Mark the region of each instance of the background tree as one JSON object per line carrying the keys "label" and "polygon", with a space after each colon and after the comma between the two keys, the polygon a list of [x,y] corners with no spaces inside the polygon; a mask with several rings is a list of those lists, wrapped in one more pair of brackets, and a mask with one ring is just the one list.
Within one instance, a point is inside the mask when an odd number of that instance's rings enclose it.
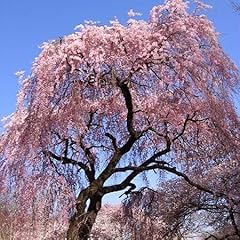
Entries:
{"label": "background tree", "polygon": [[[23,208],[18,202],[16,202],[14,196],[8,196],[2,197],[1,195],[0,208],[0,240],[8,240],[37,239],[54,240],[58,239],[61,240],[65,239],[66,231],[66,222],[64,225],[62,219],[65,219],[59,214],[52,215],[50,209],[46,209],[45,205],[38,203],[44,199],[38,199],[36,195],[27,209]],[[45,208],[44,210],[43,205]]]}
{"label": "background tree", "polygon": [[13,234],[14,230],[13,225],[14,220],[12,217],[11,213],[15,211],[9,206],[9,205],[3,197],[1,197],[0,202],[0,239],[3,240],[8,240],[12,239]]}
{"label": "background tree", "polygon": [[[215,188],[216,178],[208,183],[205,173],[210,172],[228,161],[239,161],[239,153],[233,149],[239,149],[239,120],[232,101],[232,92],[239,87],[238,69],[225,54],[218,43],[218,37],[212,25],[205,16],[198,15],[198,10],[206,6],[199,1],[196,10],[192,13],[188,13],[188,4],[181,0],[173,0],[152,8],[148,21],[130,19],[125,27],[116,20],[109,26],[99,26],[94,24],[82,25],[77,33],[42,44],[42,51],[33,64],[31,75],[24,80],[18,96],[17,110],[6,122],[6,129],[0,140],[2,192],[12,191],[22,217],[37,210],[40,214],[33,214],[38,218],[37,222],[50,229],[53,224],[49,219],[60,219],[64,227],[70,218],[67,238],[72,240],[88,238],[101,206],[103,196],[109,193],[125,190],[127,195],[135,188],[134,179],[139,175],[153,170],[160,175],[164,172],[171,173],[183,179],[192,187],[218,197],[223,197],[228,201],[232,201],[232,197]],[[130,16],[134,18],[135,12],[129,11]],[[37,239],[35,235],[27,238]],[[31,208],[33,202],[37,208]]]}
{"label": "background tree", "polygon": [[140,211],[139,206],[137,208],[132,206],[132,210],[128,209],[132,213],[131,217],[125,213],[126,209],[125,209],[120,205],[104,205],[98,215],[92,231],[90,239],[93,240],[103,239],[112,240],[112,239],[121,240],[127,239],[132,240],[139,240],[143,239],[150,240],[154,240],[163,239],[163,231],[165,224],[160,218],[154,215],[150,216],[143,211]]}
{"label": "background tree", "polygon": [[[151,229],[144,239],[163,239],[167,240],[174,239],[186,239],[190,238],[197,239],[230,239],[228,240],[240,239],[239,232],[239,219],[240,215],[239,206],[239,181],[237,180],[234,184],[230,181],[229,185],[235,189],[235,197],[225,197],[223,192],[216,196],[192,187],[184,181],[177,179],[172,179],[164,183],[158,190],[146,189],[132,193],[131,197],[124,203],[125,213],[123,216],[132,227],[132,233],[137,232],[137,227],[139,224],[145,226],[142,232],[145,235],[148,229]],[[138,221],[139,212],[143,214],[145,218]],[[153,236],[155,228],[159,230],[155,233],[158,238]],[[161,223],[156,226],[156,219]],[[219,177],[215,175],[215,179]],[[147,223],[149,227],[145,227]],[[220,186],[216,185],[217,189]]]}
{"label": "background tree", "polygon": [[96,240],[100,239],[113,240],[111,239],[122,240],[126,236],[124,227],[125,223],[125,220],[122,213],[121,206],[122,205],[112,205],[107,204],[103,205],[96,219],[96,221],[93,228],[91,233],[90,240]]}

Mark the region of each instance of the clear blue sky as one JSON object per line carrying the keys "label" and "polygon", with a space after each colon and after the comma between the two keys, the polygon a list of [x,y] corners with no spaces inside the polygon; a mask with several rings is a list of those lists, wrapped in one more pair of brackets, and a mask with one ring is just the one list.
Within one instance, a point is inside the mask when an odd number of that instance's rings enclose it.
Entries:
{"label": "clear blue sky", "polygon": [[[81,23],[85,20],[95,20],[107,25],[116,15],[121,22],[126,21],[128,10],[132,8],[142,13],[144,18],[148,19],[148,13],[152,6],[162,3],[162,0],[93,0],[0,0],[0,32],[1,30],[0,44],[0,118],[9,114],[15,110],[16,96],[18,86],[17,79],[14,74],[19,70],[24,70],[29,71],[32,62],[39,52],[39,46],[42,42],[72,33],[75,26]],[[240,15],[234,12],[228,0],[207,0],[206,2],[212,5],[213,9],[208,11],[208,15],[215,25],[218,32],[222,33],[221,40],[223,47],[236,63],[240,66],[240,31]]]}

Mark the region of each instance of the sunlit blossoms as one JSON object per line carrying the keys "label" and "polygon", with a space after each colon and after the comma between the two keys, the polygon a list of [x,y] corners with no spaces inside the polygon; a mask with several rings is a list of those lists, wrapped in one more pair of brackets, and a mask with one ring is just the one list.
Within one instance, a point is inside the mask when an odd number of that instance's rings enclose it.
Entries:
{"label": "sunlit blossoms", "polygon": [[[32,68],[32,74],[23,81],[19,94],[16,111],[7,122],[5,130],[0,141],[0,154],[1,180],[3,184],[3,194],[12,196],[18,208],[21,219],[27,219],[29,215],[36,216],[39,225],[38,231],[51,235],[48,229],[58,221],[57,225],[67,229],[67,238],[74,240],[88,238],[102,203],[103,196],[109,193],[124,190],[127,196],[135,189],[134,178],[147,172],[159,174],[166,173],[165,178],[160,178],[164,182],[172,178],[167,175],[169,173],[184,180],[192,188],[233,204],[236,209],[237,194],[234,190],[236,185],[229,190],[223,189],[221,181],[225,173],[229,173],[236,184],[235,177],[231,174],[232,165],[239,162],[239,120],[232,101],[232,93],[239,88],[239,79],[238,70],[219,45],[218,36],[211,22],[197,11],[190,12],[186,0],[166,0],[164,5],[156,6],[150,11],[149,21],[130,19],[125,26],[115,19],[109,27],[91,23],[79,26],[79,31],[54,41],[47,42],[42,45],[41,52],[34,62]],[[140,16],[130,9],[129,17]],[[197,8],[207,7],[198,1]],[[38,239],[35,235],[27,239]],[[62,232],[56,227],[57,234]],[[49,239],[43,235],[40,239]]]}

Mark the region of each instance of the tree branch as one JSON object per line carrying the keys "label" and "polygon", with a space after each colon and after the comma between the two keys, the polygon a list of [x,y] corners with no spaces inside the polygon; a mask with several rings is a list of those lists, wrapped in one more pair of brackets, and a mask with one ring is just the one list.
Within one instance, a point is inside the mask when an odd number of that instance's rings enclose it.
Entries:
{"label": "tree branch", "polygon": [[132,97],[128,87],[126,83],[124,82],[119,82],[118,85],[120,88],[124,97],[126,106],[128,111],[127,114],[127,128],[131,136],[136,136],[136,131],[134,130],[133,123],[133,108]]}
{"label": "tree branch", "polygon": [[90,148],[85,147],[84,143],[83,142],[81,137],[79,142],[80,144],[80,146],[83,150],[85,154],[85,155],[89,161],[90,166],[91,170],[90,173],[91,171],[91,179],[92,181],[95,180],[95,158],[89,149]]}
{"label": "tree branch", "polygon": [[115,150],[117,151],[118,149],[116,141],[116,138],[112,135],[109,133],[107,133],[104,135],[110,139]]}
{"label": "tree branch", "polygon": [[81,162],[79,162],[73,159],[67,158],[68,157],[64,156],[65,157],[59,156],[48,150],[43,152],[45,155],[55,159],[56,160],[60,162],[64,165],[67,164],[71,164],[75,166],[77,166],[82,169],[83,169],[89,181],[92,182],[94,180],[94,176],[92,172],[93,171],[90,171],[86,164],[85,164]]}
{"label": "tree branch", "polygon": [[[187,175],[179,171],[174,167],[170,167],[163,163],[164,164],[160,164],[158,163],[153,165],[147,166],[149,161],[148,159],[146,162],[145,162],[141,165],[137,167],[126,167],[125,169],[134,171],[130,174],[128,176],[122,183],[115,185],[104,187],[103,190],[105,194],[110,192],[119,191],[120,191],[126,188],[133,179],[140,173],[144,171],[147,171],[157,169],[164,170],[168,172],[172,173],[177,176],[182,177],[187,183],[201,191],[203,191],[212,195],[214,195],[218,197],[224,197],[226,196],[222,193],[215,192],[207,188],[200,185],[201,184],[196,183],[190,179]],[[116,172],[117,172],[124,169],[123,168],[118,168]]]}
{"label": "tree branch", "polygon": [[230,217],[231,221],[232,224],[235,232],[238,237],[240,237],[240,230],[238,228],[234,215],[233,209],[231,208],[229,212]]}

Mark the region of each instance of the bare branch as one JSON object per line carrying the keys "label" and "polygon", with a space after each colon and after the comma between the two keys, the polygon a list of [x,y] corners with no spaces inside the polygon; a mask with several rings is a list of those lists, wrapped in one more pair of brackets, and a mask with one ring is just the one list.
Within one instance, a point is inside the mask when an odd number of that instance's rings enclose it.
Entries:
{"label": "bare branch", "polygon": [[81,169],[83,169],[89,181],[92,182],[94,180],[94,176],[92,171],[90,171],[86,164],[83,163],[70,158],[66,157],[59,156],[48,150],[47,151],[43,151],[44,155],[45,155],[54,159],[60,162],[64,165],[67,164],[71,164],[80,168]]}
{"label": "bare branch", "polygon": [[137,133],[136,132],[134,129],[133,124],[133,108],[132,97],[128,87],[126,83],[124,82],[120,82],[119,80],[119,84],[118,84],[121,90],[124,97],[126,106],[128,111],[127,114],[127,127],[129,132],[131,136],[136,136]]}
{"label": "bare branch", "polygon": [[90,149],[85,146],[83,142],[82,138],[80,138],[80,146],[83,150],[85,154],[85,155],[89,161],[90,166],[91,170],[90,173],[91,171],[91,181],[95,180],[95,158],[91,152]]}
{"label": "bare branch", "polygon": [[116,142],[116,138],[112,135],[110,133],[106,133],[105,136],[109,138],[110,138],[110,139],[112,142],[112,144],[115,150],[119,150],[118,149]]}

